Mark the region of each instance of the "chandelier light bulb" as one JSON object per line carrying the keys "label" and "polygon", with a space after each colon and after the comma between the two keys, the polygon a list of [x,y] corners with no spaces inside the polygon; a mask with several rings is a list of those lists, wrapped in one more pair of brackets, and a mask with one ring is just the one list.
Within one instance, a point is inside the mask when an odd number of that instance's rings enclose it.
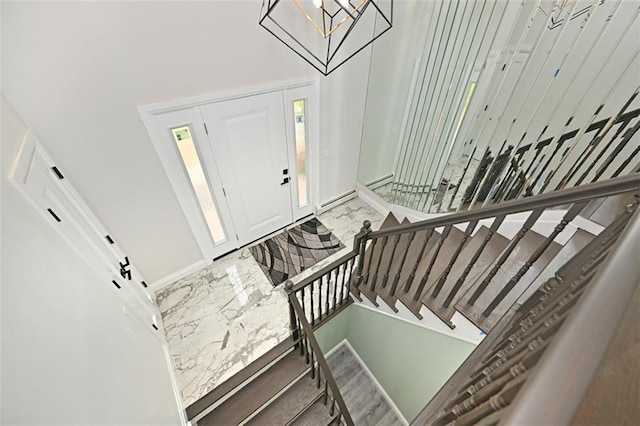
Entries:
{"label": "chandelier light bulb", "polygon": [[313,0],[313,5],[314,5],[316,9],[318,9],[322,7],[322,4],[323,0]]}

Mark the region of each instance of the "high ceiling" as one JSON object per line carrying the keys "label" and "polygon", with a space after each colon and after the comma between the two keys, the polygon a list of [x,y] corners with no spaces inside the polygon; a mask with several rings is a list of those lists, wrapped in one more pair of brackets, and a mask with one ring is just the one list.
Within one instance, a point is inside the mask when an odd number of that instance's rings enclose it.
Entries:
{"label": "high ceiling", "polygon": [[[2,93],[31,129],[39,136],[48,151],[103,223],[136,259],[142,272],[152,281],[191,264],[201,256],[136,109],[138,105],[197,94],[306,77],[316,77],[316,72],[257,25],[261,2],[257,0],[198,2],[2,2]],[[149,247],[178,247],[157,266],[159,253]],[[351,66],[369,65],[365,57]]]}

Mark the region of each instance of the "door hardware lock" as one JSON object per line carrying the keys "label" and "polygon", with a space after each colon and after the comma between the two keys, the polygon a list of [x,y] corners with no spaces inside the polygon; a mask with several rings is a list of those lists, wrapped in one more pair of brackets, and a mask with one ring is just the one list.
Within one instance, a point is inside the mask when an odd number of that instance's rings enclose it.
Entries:
{"label": "door hardware lock", "polygon": [[285,177],[281,183],[281,185],[283,185],[289,183],[289,178],[287,177]]}
{"label": "door hardware lock", "polygon": [[288,169],[283,169],[283,175],[288,175],[289,172]]}

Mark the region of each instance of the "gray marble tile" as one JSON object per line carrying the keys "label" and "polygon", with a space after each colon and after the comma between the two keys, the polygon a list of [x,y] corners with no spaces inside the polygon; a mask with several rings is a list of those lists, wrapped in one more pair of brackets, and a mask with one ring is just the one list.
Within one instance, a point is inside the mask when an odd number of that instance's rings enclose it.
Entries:
{"label": "gray marble tile", "polygon": [[[289,335],[287,298],[282,286],[274,289],[250,254],[248,249],[244,248],[217,260],[211,265],[159,291],[156,295],[181,391],[184,407],[188,406],[270,349]],[[335,253],[293,279],[297,282],[350,251],[353,243],[353,237],[360,229],[365,219],[371,220],[374,225],[373,229],[377,229],[384,218],[377,211],[357,198],[325,212],[317,217],[347,246],[342,251]]]}
{"label": "gray marble tile", "polygon": [[162,315],[166,335],[174,362],[185,406],[190,404],[288,336],[288,307],[284,290],[273,288],[245,248],[217,261],[212,265],[166,288],[156,296]]}

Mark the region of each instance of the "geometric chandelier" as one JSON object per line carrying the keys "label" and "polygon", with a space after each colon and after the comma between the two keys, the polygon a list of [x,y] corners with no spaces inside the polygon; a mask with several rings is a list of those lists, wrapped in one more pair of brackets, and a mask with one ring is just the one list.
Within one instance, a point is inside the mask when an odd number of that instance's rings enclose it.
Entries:
{"label": "geometric chandelier", "polygon": [[332,72],[391,28],[393,16],[393,0],[263,0],[259,24],[325,76]]}

